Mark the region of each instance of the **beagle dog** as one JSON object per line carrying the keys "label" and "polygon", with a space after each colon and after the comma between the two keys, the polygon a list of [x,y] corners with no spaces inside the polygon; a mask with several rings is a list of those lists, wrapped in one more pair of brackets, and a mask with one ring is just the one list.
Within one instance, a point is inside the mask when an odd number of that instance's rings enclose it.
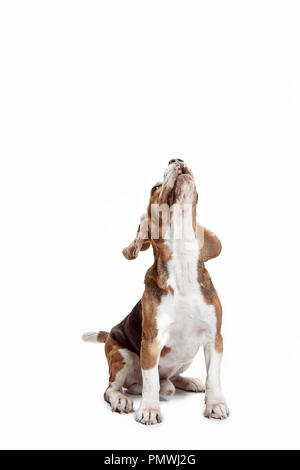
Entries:
{"label": "beagle dog", "polygon": [[[173,395],[176,388],[187,391],[204,392],[206,406],[204,414],[207,418],[226,419],[230,414],[221,390],[220,372],[223,344],[221,333],[222,309],[218,296],[204,263],[220,254],[221,244],[218,237],[196,222],[196,210],[198,198],[194,178],[190,170],[181,159],[171,159],[164,175],[163,182],[156,183],[151,190],[147,213],[143,215],[135,238],[131,244],[122,251],[127,260],[136,259],[140,251],[153,247],[154,263],[145,274],[145,288],[142,298],[122,321],[111,329],[110,333],[104,331],[85,333],[82,338],[86,341],[105,343],[105,351],[109,368],[109,384],[103,396],[114,412],[127,413],[133,410],[133,401],[127,394],[142,395],[141,403],[135,415],[138,422],[148,425],[160,423],[162,419],[159,402],[159,396],[166,397]],[[190,365],[198,351],[200,346],[204,347],[207,374],[205,386],[199,379],[187,377],[181,375]]]}

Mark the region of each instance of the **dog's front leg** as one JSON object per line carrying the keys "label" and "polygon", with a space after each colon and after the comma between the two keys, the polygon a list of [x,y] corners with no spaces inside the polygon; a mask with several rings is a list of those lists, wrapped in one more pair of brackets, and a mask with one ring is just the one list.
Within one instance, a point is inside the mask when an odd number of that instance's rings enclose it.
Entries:
{"label": "dog's front leg", "polygon": [[204,414],[205,417],[211,418],[224,419],[229,416],[229,411],[221,390],[220,376],[222,353],[215,350],[215,343],[210,343],[204,346],[204,350],[207,373],[206,386],[206,393],[205,398],[206,408]]}
{"label": "dog's front leg", "polygon": [[147,425],[160,423],[162,419],[161,416],[159,404],[159,392],[160,388],[158,364],[160,353],[160,347],[157,338],[151,339],[143,338],[141,348],[141,366],[143,382],[142,400],[139,408],[136,413],[136,420],[141,423]]}

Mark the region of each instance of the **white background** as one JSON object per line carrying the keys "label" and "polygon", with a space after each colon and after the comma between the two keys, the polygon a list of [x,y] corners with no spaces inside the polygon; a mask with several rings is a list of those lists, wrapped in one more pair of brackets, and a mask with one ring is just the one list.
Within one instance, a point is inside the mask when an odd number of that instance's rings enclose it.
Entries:
{"label": "white background", "polygon": [[[1,130],[0,207],[1,212],[0,257],[1,294],[0,357],[1,364],[0,441],[1,448],[194,449],[299,448],[299,325],[299,234],[300,6],[298,1],[114,1],[0,1],[0,125]],[[83,331],[111,328],[127,314],[142,295],[144,273],[153,260],[150,250],[129,263],[120,252],[133,239],[140,216],[146,208],[150,187],[161,178],[170,157],[183,157],[195,174],[203,208],[198,218],[219,236],[224,247],[221,256],[207,265],[224,307],[224,354],[222,377],[224,391],[232,416],[222,423],[203,418],[204,395],[181,393],[162,405],[163,424],[147,428],[135,422],[133,415],[112,414],[102,399],[108,378],[103,345],[89,345],[80,341]],[[202,351],[189,373],[205,379]]]}

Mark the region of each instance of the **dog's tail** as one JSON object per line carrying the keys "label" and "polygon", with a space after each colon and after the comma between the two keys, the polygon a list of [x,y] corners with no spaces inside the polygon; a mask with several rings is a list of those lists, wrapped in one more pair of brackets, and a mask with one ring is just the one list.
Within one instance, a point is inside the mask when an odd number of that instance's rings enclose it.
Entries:
{"label": "dog's tail", "polygon": [[105,343],[109,335],[109,333],[104,331],[101,331],[97,332],[87,332],[82,335],[82,339],[87,342],[94,342]]}

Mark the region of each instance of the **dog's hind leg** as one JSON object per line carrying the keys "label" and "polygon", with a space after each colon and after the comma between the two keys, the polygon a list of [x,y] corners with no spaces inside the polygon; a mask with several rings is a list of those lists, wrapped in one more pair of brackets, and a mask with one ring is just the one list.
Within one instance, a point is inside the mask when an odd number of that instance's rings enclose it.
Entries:
{"label": "dog's hind leg", "polygon": [[196,392],[205,392],[205,386],[200,380],[195,378],[185,377],[184,377],[180,375],[173,377],[170,379],[176,388],[179,389],[187,391]]}
{"label": "dog's hind leg", "polygon": [[134,383],[130,385],[127,390],[127,393],[134,395],[141,395],[142,393],[142,383]]}
{"label": "dog's hind leg", "polygon": [[123,393],[123,387],[131,385],[136,379],[134,376],[134,360],[133,355],[135,354],[125,348],[119,343],[109,336],[105,344],[105,351],[109,367],[109,385],[104,394],[105,400],[110,404],[112,411],[116,411],[122,413],[128,413],[133,410],[133,401]]}

